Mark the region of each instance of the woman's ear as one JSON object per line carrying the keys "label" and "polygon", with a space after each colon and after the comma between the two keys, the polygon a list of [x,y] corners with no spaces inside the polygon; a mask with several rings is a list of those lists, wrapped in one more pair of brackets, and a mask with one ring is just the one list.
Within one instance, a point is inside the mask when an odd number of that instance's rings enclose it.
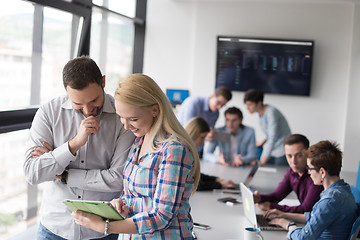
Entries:
{"label": "woman's ear", "polygon": [[156,103],[153,107],[152,112],[154,118],[155,118],[159,115],[160,111],[159,105],[157,104]]}
{"label": "woman's ear", "polygon": [[324,168],[321,168],[320,167],[319,172],[324,178],[326,175],[326,170]]}

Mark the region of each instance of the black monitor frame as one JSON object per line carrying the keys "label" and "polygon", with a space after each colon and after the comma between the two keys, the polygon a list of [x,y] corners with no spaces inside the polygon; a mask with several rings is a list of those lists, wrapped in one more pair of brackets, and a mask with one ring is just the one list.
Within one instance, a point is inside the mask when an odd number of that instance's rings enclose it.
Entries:
{"label": "black monitor frame", "polygon": [[225,86],[234,91],[246,91],[249,89],[257,89],[267,93],[308,96],[310,95],[314,41],[310,40],[280,39],[258,38],[231,36],[217,36],[216,80],[215,88],[221,86]]}

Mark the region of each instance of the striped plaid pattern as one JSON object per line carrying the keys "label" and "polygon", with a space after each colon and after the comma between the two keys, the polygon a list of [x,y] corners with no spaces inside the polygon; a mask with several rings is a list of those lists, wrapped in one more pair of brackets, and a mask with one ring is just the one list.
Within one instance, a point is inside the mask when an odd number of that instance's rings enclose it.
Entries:
{"label": "striped plaid pattern", "polygon": [[193,239],[191,232],[193,223],[190,213],[190,207],[189,200],[194,183],[194,179],[191,176],[194,170],[194,159],[187,147],[175,141],[168,141],[161,146],[160,151],[146,154],[136,163],[141,146],[143,141],[143,137],[136,139],[130,152],[124,171],[123,179],[124,181],[124,193],[123,198],[125,202],[130,208],[130,214],[135,224],[138,234],[130,235],[123,235],[121,239]]}

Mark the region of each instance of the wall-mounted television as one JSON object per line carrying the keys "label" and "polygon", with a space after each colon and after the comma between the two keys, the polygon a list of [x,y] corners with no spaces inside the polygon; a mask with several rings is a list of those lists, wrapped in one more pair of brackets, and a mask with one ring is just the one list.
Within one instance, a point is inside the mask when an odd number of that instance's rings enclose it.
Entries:
{"label": "wall-mounted television", "polygon": [[217,43],[216,76],[216,87],[225,86],[235,91],[246,91],[249,89],[255,89],[260,90],[266,93],[295,95],[309,96],[310,92],[314,42],[313,40],[271,39],[227,36],[217,36]]}

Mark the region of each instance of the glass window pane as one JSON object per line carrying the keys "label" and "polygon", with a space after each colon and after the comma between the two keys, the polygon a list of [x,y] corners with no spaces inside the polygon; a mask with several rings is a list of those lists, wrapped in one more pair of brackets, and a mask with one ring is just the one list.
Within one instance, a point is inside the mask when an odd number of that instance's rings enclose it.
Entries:
{"label": "glass window pane", "polygon": [[68,62],[71,57],[71,40],[72,14],[46,7],[44,9],[44,21],[43,38],[42,57],[41,80],[41,98],[40,102],[41,104],[46,102],[57,96],[65,93],[62,81],[62,70],[65,64]]}
{"label": "glass window pane", "polygon": [[93,4],[95,4],[101,6],[103,5],[103,0],[93,0],[93,2],[92,0]]}
{"label": "glass window pane", "polygon": [[0,96],[0,110],[7,110],[28,107],[30,103],[31,66],[32,48],[33,18],[34,6],[28,2],[16,0],[12,0],[2,4],[0,12],[0,88],[3,92]]}
{"label": "glass window pane", "polygon": [[114,15],[106,13],[103,14],[98,11],[93,13],[92,20],[92,29],[91,38],[90,55],[98,64],[103,74],[106,75],[106,82],[105,91],[110,94],[113,95],[117,87],[120,80],[132,73],[133,46],[134,38],[134,27],[132,23],[125,21]]}
{"label": "glass window pane", "polygon": [[128,0],[124,1],[114,0],[109,0],[109,9],[130,17],[135,17],[135,4],[136,6],[135,0]]}
{"label": "glass window pane", "polygon": [[111,10],[122,14],[131,17],[135,17],[136,0],[120,0],[122,1],[116,0],[93,0],[93,3],[100,6],[103,6]]}
{"label": "glass window pane", "polygon": [[[4,134],[0,134],[0,151],[7,154],[2,154],[0,168],[0,176],[2,176],[2,180],[0,186],[0,239],[11,239],[11,237],[19,234],[24,231],[33,224],[36,223],[37,219],[27,219],[27,214],[29,206],[27,205],[28,199],[27,189],[28,187],[23,171],[24,155],[28,141],[29,135],[29,129]],[[38,192],[38,199],[30,199],[31,202],[40,204],[42,192]],[[17,149],[13,149],[15,145]]]}

